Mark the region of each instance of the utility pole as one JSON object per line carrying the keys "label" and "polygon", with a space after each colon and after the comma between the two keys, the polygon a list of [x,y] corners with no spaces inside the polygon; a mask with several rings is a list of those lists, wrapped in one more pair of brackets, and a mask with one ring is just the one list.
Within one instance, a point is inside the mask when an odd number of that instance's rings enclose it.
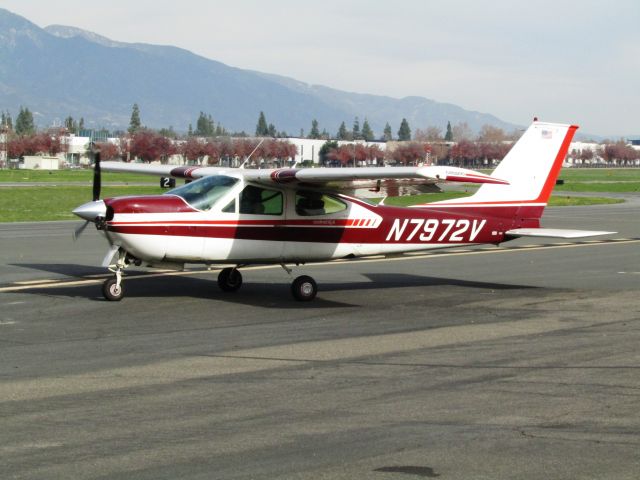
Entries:
{"label": "utility pole", "polygon": [[1,128],[3,139],[2,138],[3,148],[2,155],[0,158],[0,165],[4,168],[8,166],[8,125],[6,119]]}

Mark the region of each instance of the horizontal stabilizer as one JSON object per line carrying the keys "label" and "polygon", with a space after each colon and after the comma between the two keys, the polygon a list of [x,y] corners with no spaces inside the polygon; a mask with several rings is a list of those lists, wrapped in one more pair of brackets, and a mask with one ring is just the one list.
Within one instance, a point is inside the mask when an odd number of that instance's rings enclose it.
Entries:
{"label": "horizontal stabilizer", "polygon": [[512,237],[539,237],[562,238],[566,238],[568,239],[586,237],[602,235],[613,234],[618,232],[602,231],[594,231],[580,230],[564,229],[542,228],[522,228],[518,229],[514,229],[506,231],[505,234]]}

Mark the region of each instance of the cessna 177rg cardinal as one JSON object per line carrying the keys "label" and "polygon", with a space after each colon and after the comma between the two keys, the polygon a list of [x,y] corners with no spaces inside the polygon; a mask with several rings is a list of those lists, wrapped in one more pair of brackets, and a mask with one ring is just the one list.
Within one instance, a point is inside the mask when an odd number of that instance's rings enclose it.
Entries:
{"label": "cessna 177rg cardinal", "polygon": [[[241,267],[251,264],[279,264],[290,273],[289,265],[299,265],[307,262],[375,255],[385,255],[475,244],[497,244],[522,236],[545,236],[571,238],[611,233],[590,231],[546,229],[540,227],[540,220],[577,126],[534,121],[490,176],[462,168],[439,166],[252,170],[211,167],[181,167],[110,162],[96,162],[94,180],[94,200],[75,209],[75,214],[96,225],[111,245],[104,262],[115,275],[103,284],[103,294],[107,300],[120,300],[123,296],[122,272],[129,264],[183,268],[185,263],[230,264],[218,274],[218,284],[223,291],[236,291],[242,284]],[[328,185],[343,182],[382,179],[418,179],[427,183],[444,182],[467,182],[480,184],[478,191],[470,197],[407,207],[376,205],[341,193]],[[99,200],[100,167],[107,171],[134,172],[196,180],[160,195],[119,197]],[[313,300],[318,288],[313,278],[304,275],[294,279],[291,288],[297,300]]]}

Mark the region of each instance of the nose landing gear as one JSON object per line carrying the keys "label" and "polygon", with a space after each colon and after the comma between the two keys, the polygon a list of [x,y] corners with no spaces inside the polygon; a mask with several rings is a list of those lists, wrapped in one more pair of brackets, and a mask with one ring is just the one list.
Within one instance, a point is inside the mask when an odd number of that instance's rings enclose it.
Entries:
{"label": "nose landing gear", "polygon": [[111,301],[120,301],[124,296],[124,291],[122,283],[123,270],[128,267],[132,260],[129,256],[126,251],[121,248],[118,251],[118,259],[116,263],[109,266],[108,270],[114,273],[114,277],[105,280],[102,287],[102,292],[105,299]]}

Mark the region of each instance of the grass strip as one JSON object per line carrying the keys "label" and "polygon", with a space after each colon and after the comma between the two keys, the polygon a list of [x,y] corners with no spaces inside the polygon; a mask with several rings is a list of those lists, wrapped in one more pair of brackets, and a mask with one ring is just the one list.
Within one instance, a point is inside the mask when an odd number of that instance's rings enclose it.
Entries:
{"label": "grass strip", "polygon": [[[53,183],[76,182],[86,182],[87,186],[58,185],[49,187],[0,187],[0,222],[71,220],[77,218],[70,211],[91,199],[92,170],[64,170],[51,172],[35,170],[0,170],[0,182],[49,182]],[[562,192],[640,192],[640,169],[562,169],[560,177],[565,180],[565,185],[557,185],[549,202],[549,206],[565,206],[619,203],[624,200],[602,197],[587,197],[566,195]],[[464,197],[472,194],[463,192],[445,192],[397,197],[390,197],[385,200],[386,205],[406,206]],[[159,194],[167,191],[154,186],[108,186],[104,185],[102,197],[144,194]],[[156,183],[156,177],[105,172],[102,180],[106,182],[141,182]]]}
{"label": "grass strip", "polygon": [[[0,188],[0,222],[50,221],[79,219],[70,212],[78,206],[91,200],[91,188],[80,186],[53,186],[51,187],[26,187]],[[145,194],[159,194],[165,192],[160,187],[130,186],[104,186],[102,190],[102,198],[118,196]]]}
{"label": "grass strip", "polygon": [[636,182],[632,181],[604,183],[598,182],[579,182],[565,181],[564,185],[556,185],[555,191],[580,192],[591,192],[604,193],[608,192],[613,193],[635,193],[640,192],[640,181]]}
{"label": "grass strip", "polygon": [[[93,177],[93,170],[89,169],[65,170],[30,170],[4,169],[0,171],[0,182],[5,183],[26,183],[30,182],[45,183],[84,183],[91,184]],[[139,183],[159,184],[159,177],[141,174],[101,172],[102,182]]]}
{"label": "grass strip", "polygon": [[[443,200],[461,198],[469,196],[469,193],[455,192],[447,192],[443,193],[430,193],[407,196],[399,197],[389,197],[385,199],[385,205],[400,206],[409,206],[418,204],[429,203]],[[558,195],[552,195],[548,204],[550,206],[582,206],[587,205],[610,204],[623,203],[625,200],[605,197],[591,197]],[[382,198],[370,199],[375,203],[379,202]]]}

